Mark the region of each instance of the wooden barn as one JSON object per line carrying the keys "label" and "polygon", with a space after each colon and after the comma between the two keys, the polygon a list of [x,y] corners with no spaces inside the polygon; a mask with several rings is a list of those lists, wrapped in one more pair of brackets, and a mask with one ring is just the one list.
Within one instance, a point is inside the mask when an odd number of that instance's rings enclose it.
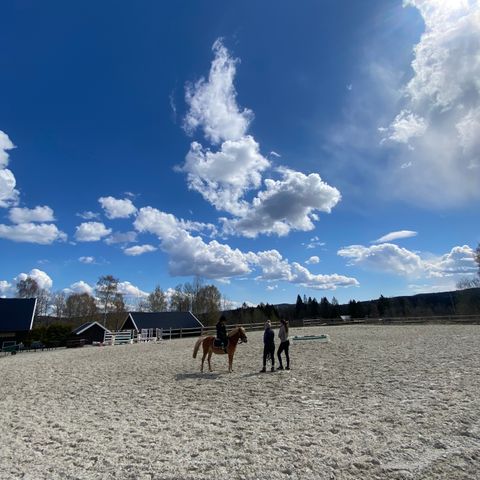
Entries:
{"label": "wooden barn", "polygon": [[18,343],[25,342],[32,327],[34,318],[37,301],[36,298],[23,299],[17,298],[0,298],[0,348],[5,341],[11,342],[14,341]]}
{"label": "wooden barn", "polygon": [[71,332],[70,339],[84,340],[84,344],[91,344],[94,342],[103,342],[104,340],[105,332],[110,333],[110,331],[100,324],[94,321],[95,322],[88,322],[81,325]]}
{"label": "wooden barn", "polygon": [[[158,329],[163,331],[163,336],[172,330],[175,335],[179,334],[180,329],[202,329],[205,326],[190,312],[130,312],[120,330],[134,330],[138,333],[155,331]],[[182,333],[182,335],[188,335],[188,330]],[[198,335],[198,330],[195,334]]]}

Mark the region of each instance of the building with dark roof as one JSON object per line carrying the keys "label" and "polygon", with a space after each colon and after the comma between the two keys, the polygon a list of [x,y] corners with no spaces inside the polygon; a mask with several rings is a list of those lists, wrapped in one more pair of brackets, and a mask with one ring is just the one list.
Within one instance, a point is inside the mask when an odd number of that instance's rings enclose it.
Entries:
{"label": "building with dark roof", "polygon": [[37,302],[36,298],[23,299],[17,298],[0,298],[0,346],[5,341],[11,341],[22,342],[26,340],[29,332],[32,328],[35,312]]}
{"label": "building with dark roof", "polygon": [[162,329],[164,334],[171,329],[173,330],[186,329],[200,329],[204,327],[202,323],[190,312],[130,312],[121,328],[123,330],[134,330],[139,333],[143,330],[148,329]]}
{"label": "building with dark roof", "polygon": [[94,342],[103,342],[104,340],[105,333],[110,333],[110,331],[103,326],[97,322],[86,322],[73,330],[70,337],[74,339],[83,340],[85,344],[91,344]]}

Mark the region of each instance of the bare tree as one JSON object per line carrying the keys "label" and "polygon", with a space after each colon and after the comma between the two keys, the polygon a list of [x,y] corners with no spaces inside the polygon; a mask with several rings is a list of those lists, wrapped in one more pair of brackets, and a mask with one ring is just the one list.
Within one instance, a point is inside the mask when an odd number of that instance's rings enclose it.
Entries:
{"label": "bare tree", "polygon": [[75,293],[68,296],[66,300],[65,309],[65,314],[68,318],[83,317],[90,317],[94,315],[98,312],[97,306],[95,300],[92,296],[87,293],[77,294],[79,293]]}
{"label": "bare tree", "polygon": [[30,277],[25,278],[27,279],[19,280],[16,285],[17,293],[17,298],[35,298],[39,296],[40,288],[36,280]]}
{"label": "bare tree", "polygon": [[165,292],[161,288],[161,287],[157,285],[152,293],[150,293],[145,301],[145,305],[146,311],[153,312],[161,312],[167,310],[167,298]]}
{"label": "bare tree", "polygon": [[185,293],[184,287],[180,284],[175,287],[174,291],[171,296],[170,305],[170,310],[182,312],[189,311],[190,305],[189,292]]}
{"label": "bare tree", "polygon": [[52,311],[53,316],[58,318],[62,318],[65,314],[66,306],[66,294],[62,291],[58,291],[53,294],[51,299]]}
{"label": "bare tree", "polygon": [[101,276],[97,282],[95,291],[103,313],[103,324],[105,327],[106,321],[107,312],[111,311],[115,308],[113,304],[115,297],[118,292],[118,288],[119,280],[111,275],[105,275]]}

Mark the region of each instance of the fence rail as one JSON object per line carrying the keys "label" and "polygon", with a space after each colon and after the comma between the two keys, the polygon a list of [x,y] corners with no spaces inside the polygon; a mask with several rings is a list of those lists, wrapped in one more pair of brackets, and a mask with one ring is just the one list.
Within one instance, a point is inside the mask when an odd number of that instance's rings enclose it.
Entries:
{"label": "fence rail", "polygon": [[[344,320],[338,319],[326,319],[322,318],[312,319],[304,319],[291,326],[296,327],[328,326],[360,324],[400,324],[423,323],[480,324],[480,315],[452,315],[450,316],[412,317],[393,317],[371,318],[356,318]],[[175,328],[157,329],[155,339],[157,340],[199,336],[206,335],[216,335],[216,330],[215,326],[206,326],[208,327]],[[132,330],[112,332],[105,335],[105,343],[118,345],[132,342],[139,339]],[[233,327],[242,327],[247,331],[256,331],[264,329],[265,322],[257,323],[237,324]],[[280,328],[280,322],[272,322],[272,328]]]}
{"label": "fence rail", "polygon": [[325,319],[321,318],[317,319],[303,319],[303,326],[336,325],[359,324],[408,324],[415,323],[419,324],[424,323],[453,324],[480,324],[480,315],[449,315],[447,316],[426,316],[404,317],[391,317],[369,318],[352,318],[344,320],[336,319]]}

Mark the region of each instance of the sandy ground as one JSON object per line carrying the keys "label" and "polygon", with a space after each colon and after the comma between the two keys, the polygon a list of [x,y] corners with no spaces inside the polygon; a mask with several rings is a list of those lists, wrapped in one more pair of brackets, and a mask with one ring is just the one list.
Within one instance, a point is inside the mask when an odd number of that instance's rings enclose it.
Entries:
{"label": "sandy ground", "polygon": [[249,343],[238,346],[233,373],[228,375],[226,356],[213,356],[214,373],[199,374],[199,359],[192,359],[193,338],[153,344],[29,353],[0,358],[0,479],[322,479],[480,479],[480,326],[419,326],[349,326],[292,330],[292,334],[329,333],[330,343],[295,344],[291,349],[292,371],[261,374],[261,332],[249,333]]}

